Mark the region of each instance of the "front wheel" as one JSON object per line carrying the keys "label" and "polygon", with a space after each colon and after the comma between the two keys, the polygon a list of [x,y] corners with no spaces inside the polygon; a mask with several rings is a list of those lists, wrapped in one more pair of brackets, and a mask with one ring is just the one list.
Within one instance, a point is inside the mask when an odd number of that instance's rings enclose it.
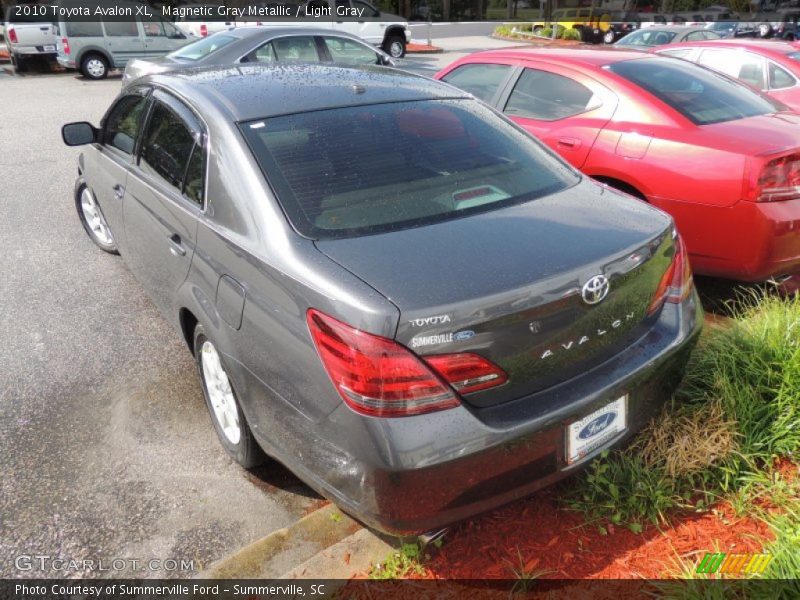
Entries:
{"label": "front wheel", "polygon": [[383,50],[393,58],[403,58],[406,53],[406,42],[403,36],[390,36],[384,41]]}
{"label": "front wheel", "polygon": [[106,252],[113,254],[118,254],[118,250],[112,233],[103,214],[100,206],[97,202],[92,192],[84,184],[78,191],[75,198],[76,206],[80,220],[86,232],[92,241],[99,247]]}
{"label": "front wheel", "polygon": [[757,29],[759,37],[764,38],[769,37],[772,33],[772,26],[766,22],[759,24]]}
{"label": "front wheel", "polygon": [[265,456],[253,437],[251,430],[244,416],[228,375],[216,346],[207,336],[202,325],[197,325],[194,334],[194,350],[197,367],[201,380],[203,393],[212,421],[220,442],[227,452],[238,464],[247,469],[255,467],[264,462]]}

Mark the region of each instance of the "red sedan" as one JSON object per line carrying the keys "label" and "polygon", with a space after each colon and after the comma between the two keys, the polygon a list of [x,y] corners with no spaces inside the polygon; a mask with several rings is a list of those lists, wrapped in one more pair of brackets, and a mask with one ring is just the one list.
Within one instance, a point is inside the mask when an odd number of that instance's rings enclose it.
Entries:
{"label": "red sedan", "polygon": [[500,110],[587,175],[643,199],[672,214],[686,242],[695,272],[745,281],[756,281],[800,273],[800,115],[778,111],[770,99],[728,78],[685,61],[647,53],[586,49],[555,49],[518,48],[477,53],[458,60],[435,76],[467,91]]}
{"label": "red sedan", "polygon": [[685,59],[724,73],[745,83],[784,103],[795,111],[800,112],[800,44],[767,40],[754,40],[732,39],[701,42],[680,43],[655,52],[666,55]]}

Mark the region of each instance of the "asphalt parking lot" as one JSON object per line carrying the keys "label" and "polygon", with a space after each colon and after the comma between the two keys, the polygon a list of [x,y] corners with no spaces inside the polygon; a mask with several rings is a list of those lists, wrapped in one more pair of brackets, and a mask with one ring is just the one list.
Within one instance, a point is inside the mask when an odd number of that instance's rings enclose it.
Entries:
{"label": "asphalt parking lot", "polygon": [[[2,292],[0,296],[0,366],[0,577],[75,576],[73,571],[38,570],[39,563],[25,557],[36,555],[75,561],[125,559],[124,568],[87,575],[153,577],[190,576],[185,570],[147,570],[144,560],[191,559],[195,571],[256,539],[288,524],[320,505],[321,500],[281,466],[273,464],[250,475],[231,462],[215,438],[191,356],[178,333],[167,325],[119,257],[103,253],[88,240],[75,213],[72,193],[79,150],[63,146],[59,129],[65,122],[87,120],[96,124],[121,87],[119,75],[100,82],[86,81],[72,73],[52,71],[44,63],[25,76],[14,76],[10,65],[0,66],[0,173],[0,239]],[[483,38],[444,39],[447,53],[406,59],[402,66],[429,75],[465,52],[506,43]]]}
{"label": "asphalt parking lot", "polygon": [[[273,465],[250,476],[228,459],[212,429],[191,357],[178,333],[168,327],[120,259],[99,251],[84,234],[76,215],[72,197],[78,151],[63,146],[59,126],[68,121],[87,120],[97,123],[120,87],[119,78],[91,84],[71,75],[0,77],[0,101],[5,113],[0,123],[0,239],[2,292],[0,296],[0,366],[0,519],[0,576],[42,576],[42,572],[18,570],[17,557],[36,554],[73,560],[152,559],[193,559],[195,570],[257,538],[290,523],[320,503],[318,498],[283,468]],[[188,572],[136,571],[136,576],[188,576]],[[134,575],[131,565],[106,575]]]}

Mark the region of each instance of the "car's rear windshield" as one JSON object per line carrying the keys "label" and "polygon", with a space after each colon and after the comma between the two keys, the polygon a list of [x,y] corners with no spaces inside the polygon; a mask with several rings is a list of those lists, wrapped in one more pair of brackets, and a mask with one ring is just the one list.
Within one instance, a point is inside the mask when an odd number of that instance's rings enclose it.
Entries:
{"label": "car's rear windshield", "polygon": [[639,86],[679,112],[699,126],[777,112],[776,105],[746,86],[724,76],[689,62],[671,58],[660,57],[616,62],[607,69]]}
{"label": "car's rear windshield", "polygon": [[235,36],[226,35],[222,33],[218,33],[201,39],[180,48],[180,49],[168,54],[169,57],[192,61],[196,61],[203,58],[237,40]]}
{"label": "car's rear windshield", "polygon": [[473,99],[402,102],[324,110],[276,117],[242,123],[240,127],[292,225],[302,234],[316,240],[378,233],[447,220],[539,198],[574,184],[580,179],[575,172],[545,150],[529,136]]}

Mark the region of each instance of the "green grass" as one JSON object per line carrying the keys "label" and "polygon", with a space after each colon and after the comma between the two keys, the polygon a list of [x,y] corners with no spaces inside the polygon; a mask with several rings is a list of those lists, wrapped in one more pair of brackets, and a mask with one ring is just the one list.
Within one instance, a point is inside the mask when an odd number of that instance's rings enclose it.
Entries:
{"label": "green grass", "polygon": [[424,568],[422,562],[424,559],[422,547],[416,543],[403,543],[399,549],[388,556],[382,563],[373,566],[369,574],[369,579],[381,580],[402,578],[414,574],[420,575],[424,574]]}
{"label": "green grass", "polygon": [[[667,512],[678,508],[702,510],[710,503],[722,498],[729,499],[739,512],[754,511],[756,499],[768,496],[773,504],[797,502],[797,491],[775,478],[770,468],[775,457],[796,457],[800,451],[800,298],[753,297],[738,300],[733,327],[725,330],[707,329],[687,368],[686,377],[664,417],[684,426],[700,423],[704,428],[689,439],[697,444],[696,452],[686,446],[688,440],[666,435],[661,446],[652,451],[654,433],[659,431],[658,423],[644,431],[629,449],[607,453],[593,463],[571,486],[565,502],[570,508],[584,512],[589,520],[601,523],[606,520],[638,529],[647,520],[657,523],[666,520]],[[684,457],[694,457],[683,469],[680,463]],[[710,456],[710,461],[698,461],[697,456]],[[682,452],[676,459],[670,453]]]}

